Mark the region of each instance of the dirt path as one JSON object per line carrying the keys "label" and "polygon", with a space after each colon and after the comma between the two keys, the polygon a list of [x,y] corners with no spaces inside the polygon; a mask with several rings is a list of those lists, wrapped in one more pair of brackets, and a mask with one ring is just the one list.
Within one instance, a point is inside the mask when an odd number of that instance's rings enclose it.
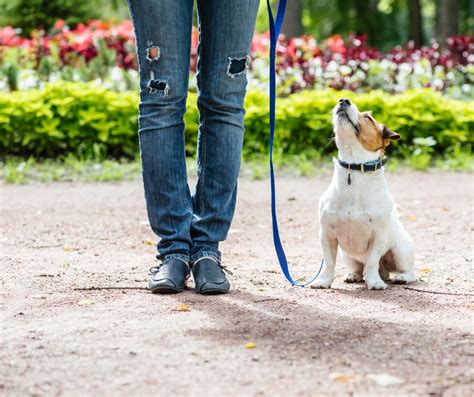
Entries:
{"label": "dirt path", "polygon": [[[1,186],[1,290],[0,395],[95,396],[165,395],[228,396],[414,395],[473,396],[474,373],[473,325],[474,295],[440,295],[407,290],[397,285],[384,292],[367,291],[364,286],[343,284],[344,265],[339,264],[334,289],[323,291],[290,287],[279,272],[271,240],[267,181],[241,180],[237,214],[228,240],[222,247],[225,263],[234,273],[232,294],[218,297],[198,297],[192,288],[176,296],[155,296],[144,290],[77,291],[72,288],[99,286],[146,287],[148,268],[153,265],[154,246],[146,243],[147,239],[157,240],[147,226],[141,181],[113,184],[68,184]],[[448,173],[407,174],[388,175],[389,183],[406,226],[417,244],[417,269],[422,280],[412,287],[461,294],[473,294],[473,179],[471,175]],[[294,276],[311,276],[322,255],[317,240],[317,199],[329,182],[329,175],[306,179],[279,178],[281,225]],[[190,311],[177,310],[185,303]],[[257,346],[251,349],[245,347],[250,341]]]}

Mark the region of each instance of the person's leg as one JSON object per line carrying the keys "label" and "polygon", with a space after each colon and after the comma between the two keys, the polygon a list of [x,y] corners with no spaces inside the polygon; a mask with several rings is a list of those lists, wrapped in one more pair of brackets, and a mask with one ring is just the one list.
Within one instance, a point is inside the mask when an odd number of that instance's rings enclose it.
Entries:
{"label": "person's leg", "polygon": [[192,203],[187,181],[184,138],[184,117],[188,87],[193,0],[128,0],[136,37],[140,76],[139,133],[140,151],[142,162],[142,171],[146,203],[149,220],[152,229],[161,239],[158,245],[158,258],[179,258],[188,262],[192,241],[190,234],[190,227],[192,216]]}
{"label": "person's leg", "polygon": [[219,242],[225,240],[232,220],[236,202],[237,186],[244,129],[244,98],[246,94],[248,57],[255,26],[259,0],[198,0],[199,39],[197,80],[198,84],[198,105],[200,113],[198,148],[198,179],[193,200],[193,218],[191,226],[191,235],[193,243],[191,260],[195,262],[201,258],[210,256],[220,262]]}

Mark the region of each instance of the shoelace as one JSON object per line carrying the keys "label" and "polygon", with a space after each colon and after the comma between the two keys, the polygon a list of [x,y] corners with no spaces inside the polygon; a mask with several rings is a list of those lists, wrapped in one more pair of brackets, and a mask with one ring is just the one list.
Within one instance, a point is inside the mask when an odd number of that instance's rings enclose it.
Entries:
{"label": "shoelace", "polygon": [[163,263],[159,264],[160,265],[150,267],[149,272],[150,275],[156,275],[159,271],[160,269],[163,265]]}
{"label": "shoelace", "polygon": [[224,271],[230,275],[233,275],[233,272],[232,272],[225,266],[220,263],[216,258],[210,256],[206,256],[198,259],[193,265],[195,265],[200,261],[204,259],[208,259],[212,261],[217,265]]}
{"label": "shoelace", "polygon": [[224,271],[230,275],[233,275],[233,271],[232,273],[228,268],[227,270],[227,267],[220,264],[217,265]]}
{"label": "shoelace", "polygon": [[[166,262],[163,262],[159,264],[160,265],[150,267],[149,272],[149,274],[154,276],[155,275],[159,272],[161,268],[165,263]],[[190,277],[190,273],[189,268],[188,266],[188,272],[186,276],[186,280],[187,279]]]}

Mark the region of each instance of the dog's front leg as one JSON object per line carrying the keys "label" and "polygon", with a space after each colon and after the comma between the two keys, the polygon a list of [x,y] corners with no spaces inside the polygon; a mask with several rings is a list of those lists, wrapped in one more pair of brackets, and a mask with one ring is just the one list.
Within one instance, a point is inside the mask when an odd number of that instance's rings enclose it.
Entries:
{"label": "dog's front leg", "polygon": [[324,267],[322,273],[318,277],[311,285],[312,288],[330,288],[335,275],[335,268],[337,253],[338,244],[337,239],[333,234],[322,232],[320,236],[320,241],[324,259]]}
{"label": "dog's front leg", "polygon": [[387,288],[387,284],[381,279],[379,271],[379,266],[380,259],[384,251],[385,247],[385,238],[381,236],[376,236],[372,242],[370,250],[364,270],[364,278],[366,282],[367,288],[370,290],[382,290]]}

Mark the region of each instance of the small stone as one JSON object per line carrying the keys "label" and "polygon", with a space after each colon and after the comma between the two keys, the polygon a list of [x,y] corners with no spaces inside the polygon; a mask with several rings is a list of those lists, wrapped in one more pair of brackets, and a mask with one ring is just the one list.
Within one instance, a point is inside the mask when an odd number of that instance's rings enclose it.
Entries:
{"label": "small stone", "polygon": [[381,386],[390,386],[399,385],[404,383],[404,380],[398,377],[391,375],[387,373],[377,373],[373,374],[370,374],[366,376],[367,379],[372,381],[378,385]]}

